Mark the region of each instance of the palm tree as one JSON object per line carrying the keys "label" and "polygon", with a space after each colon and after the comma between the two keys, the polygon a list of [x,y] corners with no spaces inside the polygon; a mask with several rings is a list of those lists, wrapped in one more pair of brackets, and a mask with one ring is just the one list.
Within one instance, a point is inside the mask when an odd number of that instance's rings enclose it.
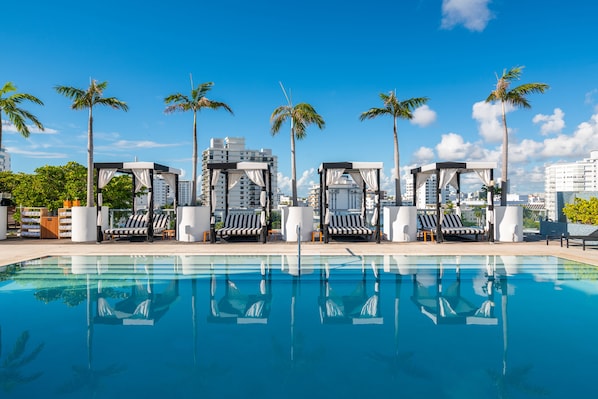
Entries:
{"label": "palm tree", "polygon": [[93,196],[94,190],[93,151],[93,107],[97,105],[108,106],[114,109],[119,109],[124,111],[128,111],[128,107],[126,103],[114,97],[103,97],[103,93],[109,82],[98,82],[94,79],[91,79],[89,87],[85,90],[67,86],[56,86],[55,90],[59,93],[72,100],[71,109],[76,110],[89,109],[88,126],[87,168],[87,199],[86,206],[93,206],[94,202]]}
{"label": "palm tree", "polygon": [[2,110],[8,116],[9,120],[16,128],[19,133],[25,138],[29,137],[30,133],[29,127],[25,124],[28,119],[38,128],[43,131],[44,128],[40,121],[31,113],[19,107],[19,105],[24,101],[29,101],[43,106],[43,102],[33,95],[25,93],[20,93],[8,94],[16,91],[17,89],[12,82],[6,82],[0,90],[0,151],[2,148]]}
{"label": "palm tree", "polygon": [[400,182],[400,172],[399,151],[397,127],[397,119],[400,118],[410,120],[413,118],[413,111],[417,108],[427,103],[428,97],[420,97],[399,101],[396,96],[396,91],[392,91],[388,94],[380,93],[379,96],[385,106],[381,108],[372,108],[361,114],[360,119],[362,122],[366,119],[373,119],[382,115],[389,115],[393,117],[394,157],[394,168],[395,190],[396,195],[395,202],[398,207],[402,204],[402,200]]}
{"label": "palm tree", "polygon": [[320,129],[325,128],[325,120],[316,111],[313,106],[307,103],[300,103],[294,106],[291,99],[286,93],[282,84],[280,84],[287,101],[287,105],[280,106],[275,109],[270,117],[271,127],[271,132],[273,136],[277,134],[287,119],[290,119],[291,159],[291,175],[292,197],[292,206],[298,206],[297,195],[296,167],[295,148],[295,139],[300,140],[306,137],[306,129],[310,124],[314,124]]}
{"label": "palm tree", "polygon": [[191,206],[196,206],[197,186],[197,169],[198,155],[197,132],[197,114],[202,108],[216,109],[223,108],[230,113],[233,114],[232,110],[226,103],[214,101],[206,98],[206,94],[212,89],[214,82],[207,82],[199,84],[197,88],[193,88],[193,82],[191,82],[192,89],[190,97],[179,93],[171,94],[163,100],[168,105],[165,110],[165,114],[170,114],[176,111],[184,112],[189,111],[193,111],[193,145],[192,168],[192,193]]}
{"label": "palm tree", "polygon": [[519,80],[524,67],[519,67],[514,67],[509,70],[503,70],[502,76],[496,75],[497,81],[495,88],[485,101],[488,102],[500,101],[502,108],[502,119],[504,130],[503,135],[502,154],[501,177],[501,206],[506,206],[506,198],[509,191],[508,184],[508,131],[506,119],[506,104],[516,107],[527,108],[532,108],[526,97],[528,94],[537,93],[542,93],[550,87],[546,84],[542,83],[529,83],[518,86],[509,90],[509,87],[514,80]]}

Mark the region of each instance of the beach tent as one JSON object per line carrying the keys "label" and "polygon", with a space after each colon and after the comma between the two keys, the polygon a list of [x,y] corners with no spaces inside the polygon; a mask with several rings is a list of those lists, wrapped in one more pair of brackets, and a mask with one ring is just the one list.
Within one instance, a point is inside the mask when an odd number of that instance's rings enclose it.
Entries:
{"label": "beach tent", "polygon": [[226,220],[229,208],[228,202],[229,190],[233,188],[239,181],[244,174],[254,183],[260,187],[260,203],[261,209],[260,218],[262,229],[261,240],[264,244],[267,238],[268,228],[268,224],[270,216],[272,197],[272,177],[269,163],[265,162],[232,162],[230,163],[208,163],[210,195],[209,194],[210,210],[210,240],[213,244],[216,240],[215,221],[216,193],[215,189],[217,185],[220,175],[223,175],[225,180],[225,193],[224,197],[225,205],[225,211],[223,220]]}
{"label": "beach tent", "polygon": [[329,242],[328,231],[328,226],[330,222],[329,196],[329,187],[338,183],[342,175],[346,173],[350,175],[353,179],[361,188],[363,192],[362,198],[361,217],[365,221],[366,203],[366,187],[371,188],[374,192],[375,197],[374,212],[371,223],[375,228],[375,238],[377,243],[380,243],[380,171],[383,166],[383,162],[337,162],[333,163],[322,163],[319,168],[320,182],[320,206],[319,210],[322,230],[325,244]]}
{"label": "beach tent", "polygon": [[437,242],[442,242],[443,238],[441,230],[442,220],[443,215],[441,211],[441,190],[448,185],[453,186],[457,191],[457,211],[460,217],[460,197],[461,175],[468,173],[475,173],[488,188],[487,214],[488,232],[488,240],[494,242],[493,230],[494,208],[494,178],[493,171],[497,166],[495,162],[439,162],[418,167],[411,170],[413,177],[413,204],[417,207],[417,190],[424,185],[429,177],[436,176],[436,219],[438,222],[436,226],[436,232]]}
{"label": "beach tent", "polygon": [[161,175],[171,189],[175,194],[174,209],[176,209],[178,201],[178,180],[181,170],[151,162],[121,162],[119,163],[94,163],[94,167],[97,172],[97,200],[96,200],[98,212],[97,227],[97,241],[102,242],[102,222],[101,209],[103,200],[102,197],[102,190],[110,181],[116,173],[122,173],[131,174],[133,181],[133,190],[132,194],[134,203],[135,194],[140,191],[145,187],[148,191],[147,238],[148,241],[153,241],[153,210],[154,206],[153,191],[153,179],[156,174]]}

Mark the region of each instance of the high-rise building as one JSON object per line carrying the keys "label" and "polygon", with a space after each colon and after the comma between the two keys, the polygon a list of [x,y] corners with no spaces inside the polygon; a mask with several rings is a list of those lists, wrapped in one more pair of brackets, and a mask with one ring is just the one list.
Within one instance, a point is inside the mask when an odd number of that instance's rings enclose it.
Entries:
{"label": "high-rise building", "polygon": [[[161,176],[158,175],[153,177],[153,193],[154,209],[162,208],[166,205],[171,205],[174,203],[175,193]],[[141,196],[135,197],[135,209],[147,209],[148,205],[148,198],[145,194]],[[180,181],[179,183],[179,199],[180,197]],[[180,200],[179,201],[179,205],[184,205]]]}
{"label": "high-rise building", "polygon": [[[277,191],[277,157],[273,155],[271,149],[266,149],[254,150],[245,148],[245,139],[241,137],[227,137],[225,138],[212,138],[210,141],[210,147],[203,151],[202,156],[202,176],[201,180],[202,194],[205,203],[209,190],[209,171],[207,167],[207,163],[260,162],[266,162],[270,165],[272,176],[271,188],[273,193],[272,198],[272,208],[274,209],[278,206],[277,199],[274,195]],[[247,176],[243,175],[239,182],[229,191],[228,205],[229,209],[251,209],[260,207],[260,187],[251,182]],[[215,188],[217,196],[216,210],[223,210],[225,206],[225,194],[224,179],[221,177]]]}
{"label": "high-rise building", "polygon": [[0,171],[10,171],[11,169],[11,163],[10,154],[4,149],[0,149]]}
{"label": "high-rise building", "polygon": [[[431,207],[436,207],[437,200],[436,197],[436,176],[437,175],[433,174],[426,180],[425,184],[417,189],[417,203],[416,205],[418,209],[423,209]],[[450,190],[446,187],[441,189],[441,193],[442,203],[446,203],[449,199]]]}
{"label": "high-rise building", "polygon": [[192,188],[192,181],[188,180],[179,180],[178,184],[179,198],[179,205],[182,206],[187,206],[191,204],[192,194],[191,196]]}
{"label": "high-rise building", "polygon": [[557,193],[562,192],[573,192],[577,193],[584,192],[598,192],[598,150],[590,152],[590,157],[573,163],[558,163],[546,167],[545,172],[545,204],[548,218],[556,221],[563,219],[559,213],[557,201]]}

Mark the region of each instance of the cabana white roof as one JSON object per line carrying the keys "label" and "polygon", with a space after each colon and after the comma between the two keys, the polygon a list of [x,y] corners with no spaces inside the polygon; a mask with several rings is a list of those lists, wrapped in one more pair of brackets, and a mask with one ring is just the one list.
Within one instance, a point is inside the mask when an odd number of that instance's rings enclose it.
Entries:
{"label": "cabana white roof", "polygon": [[134,169],[145,169],[152,170],[156,173],[161,174],[165,173],[169,173],[177,175],[181,175],[181,170],[152,162],[113,162],[109,163],[94,163],[94,169],[117,169],[117,172],[126,173]]}
{"label": "cabana white roof", "polygon": [[495,169],[497,166],[496,162],[439,162],[425,165],[412,169],[411,172],[412,174],[419,173],[434,172],[440,169],[459,169],[459,173],[464,173],[473,172],[477,170],[488,170]]}

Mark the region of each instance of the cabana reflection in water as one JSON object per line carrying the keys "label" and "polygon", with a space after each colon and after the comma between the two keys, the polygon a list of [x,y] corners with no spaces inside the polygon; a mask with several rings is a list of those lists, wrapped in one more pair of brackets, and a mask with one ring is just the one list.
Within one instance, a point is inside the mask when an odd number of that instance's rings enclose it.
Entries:
{"label": "cabana reflection in water", "polygon": [[[348,256],[305,256],[300,259],[286,255],[252,256],[152,256],[48,257],[3,268],[0,286],[0,365],[0,389],[3,397],[146,397],[317,397],[456,397],[460,398],[549,397],[592,396],[595,337],[598,327],[598,272],[593,267],[552,257],[396,256]],[[18,347],[27,363],[6,362]]]}

